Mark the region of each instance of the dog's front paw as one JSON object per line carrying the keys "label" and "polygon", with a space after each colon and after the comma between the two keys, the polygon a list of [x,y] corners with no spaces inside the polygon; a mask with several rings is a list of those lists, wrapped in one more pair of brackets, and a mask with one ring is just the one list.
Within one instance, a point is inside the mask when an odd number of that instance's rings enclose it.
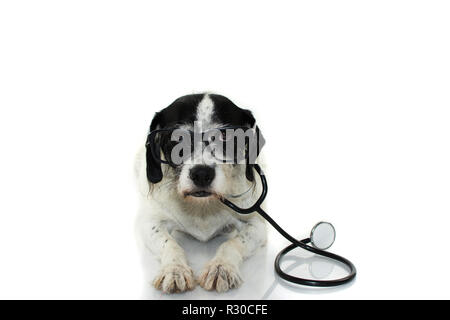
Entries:
{"label": "dog's front paw", "polygon": [[218,292],[224,292],[230,289],[239,287],[243,281],[239,273],[238,267],[226,262],[218,260],[213,260],[205,267],[202,273],[199,278],[199,282],[200,286],[207,290],[214,290],[214,289]]}
{"label": "dog's front paw", "polygon": [[153,283],[156,289],[161,290],[166,293],[183,292],[187,290],[192,290],[195,286],[195,280],[194,275],[192,270],[189,266],[180,264],[172,264],[166,266],[162,268],[160,272],[154,280]]}

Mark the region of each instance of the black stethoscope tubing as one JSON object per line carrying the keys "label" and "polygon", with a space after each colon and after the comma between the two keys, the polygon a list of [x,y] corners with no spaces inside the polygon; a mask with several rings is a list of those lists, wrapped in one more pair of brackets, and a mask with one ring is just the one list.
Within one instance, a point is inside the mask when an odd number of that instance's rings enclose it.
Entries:
{"label": "black stethoscope tubing", "polygon": [[[249,214],[256,211],[265,219],[285,238],[292,243],[281,251],[278,254],[274,262],[275,271],[283,279],[293,283],[309,286],[322,287],[329,287],[343,285],[353,280],[356,275],[356,269],[352,262],[345,258],[335,254],[306,245],[312,241],[308,238],[301,240],[297,240],[281,228],[260,206],[264,200],[267,194],[267,182],[264,174],[258,164],[250,164],[257,172],[260,178],[262,186],[262,191],[261,195],[254,205],[249,208],[241,208],[225,198],[220,198],[220,201],[235,211],[242,214]],[[285,254],[298,247],[322,256],[341,262],[349,268],[349,275],[346,276],[339,279],[327,280],[318,280],[306,279],[290,275],[286,273],[281,269],[280,264],[282,258]]]}

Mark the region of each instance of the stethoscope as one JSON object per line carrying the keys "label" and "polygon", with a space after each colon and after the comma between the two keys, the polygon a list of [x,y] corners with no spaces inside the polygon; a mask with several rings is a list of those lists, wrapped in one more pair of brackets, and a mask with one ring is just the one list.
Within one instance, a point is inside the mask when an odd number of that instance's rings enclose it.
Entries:
{"label": "stethoscope", "polygon": [[[256,202],[250,208],[242,208],[227,199],[223,197],[219,198],[221,202],[233,210],[241,214],[249,214],[255,212],[259,213],[266,220],[283,236],[292,243],[279,252],[274,262],[275,271],[283,280],[302,285],[320,287],[329,287],[343,285],[353,280],[356,275],[356,269],[352,262],[345,258],[335,254],[325,251],[334,243],[335,237],[335,229],[329,222],[320,222],[315,225],[310,233],[310,237],[302,240],[297,240],[285,231],[260,207],[267,194],[267,182],[264,173],[258,164],[250,164],[259,175],[262,187],[262,191],[260,196]],[[326,257],[344,264],[349,270],[349,274],[339,279],[327,280],[316,280],[308,279],[292,276],[281,269],[280,265],[282,258],[296,247],[298,247],[314,253],[318,255]]]}

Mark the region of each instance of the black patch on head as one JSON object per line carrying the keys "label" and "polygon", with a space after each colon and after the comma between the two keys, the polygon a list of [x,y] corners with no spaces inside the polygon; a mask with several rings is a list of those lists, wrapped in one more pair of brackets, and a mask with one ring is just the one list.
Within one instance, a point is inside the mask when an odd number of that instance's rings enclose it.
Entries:
{"label": "black patch on head", "polygon": [[223,96],[215,94],[211,94],[209,95],[214,104],[214,111],[212,116],[212,120],[221,123],[229,125],[244,126],[253,127],[255,123],[255,119],[250,111],[245,109],[242,109],[237,106],[229,99]]}
{"label": "black patch on head", "polygon": [[204,94],[195,94],[191,95],[187,95],[179,98],[174,101],[174,102],[164,109],[157,113],[159,116],[159,128],[168,128],[173,127],[180,124],[193,124],[196,119],[196,113],[198,104],[200,103],[204,96]]}

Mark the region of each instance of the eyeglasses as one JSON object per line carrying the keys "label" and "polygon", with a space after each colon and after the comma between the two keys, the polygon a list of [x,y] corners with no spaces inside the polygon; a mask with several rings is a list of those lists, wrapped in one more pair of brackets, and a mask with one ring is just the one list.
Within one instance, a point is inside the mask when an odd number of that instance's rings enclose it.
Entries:
{"label": "eyeglasses", "polygon": [[179,165],[189,160],[193,161],[194,154],[200,151],[203,158],[206,157],[211,160],[221,163],[229,163],[234,164],[254,162],[264,144],[264,140],[257,127],[253,128],[242,126],[222,126],[224,127],[213,128],[202,132],[196,129],[190,130],[177,127],[152,130],[148,135],[146,145],[146,147],[150,147],[152,156],[157,162],[167,164],[173,166]]}

